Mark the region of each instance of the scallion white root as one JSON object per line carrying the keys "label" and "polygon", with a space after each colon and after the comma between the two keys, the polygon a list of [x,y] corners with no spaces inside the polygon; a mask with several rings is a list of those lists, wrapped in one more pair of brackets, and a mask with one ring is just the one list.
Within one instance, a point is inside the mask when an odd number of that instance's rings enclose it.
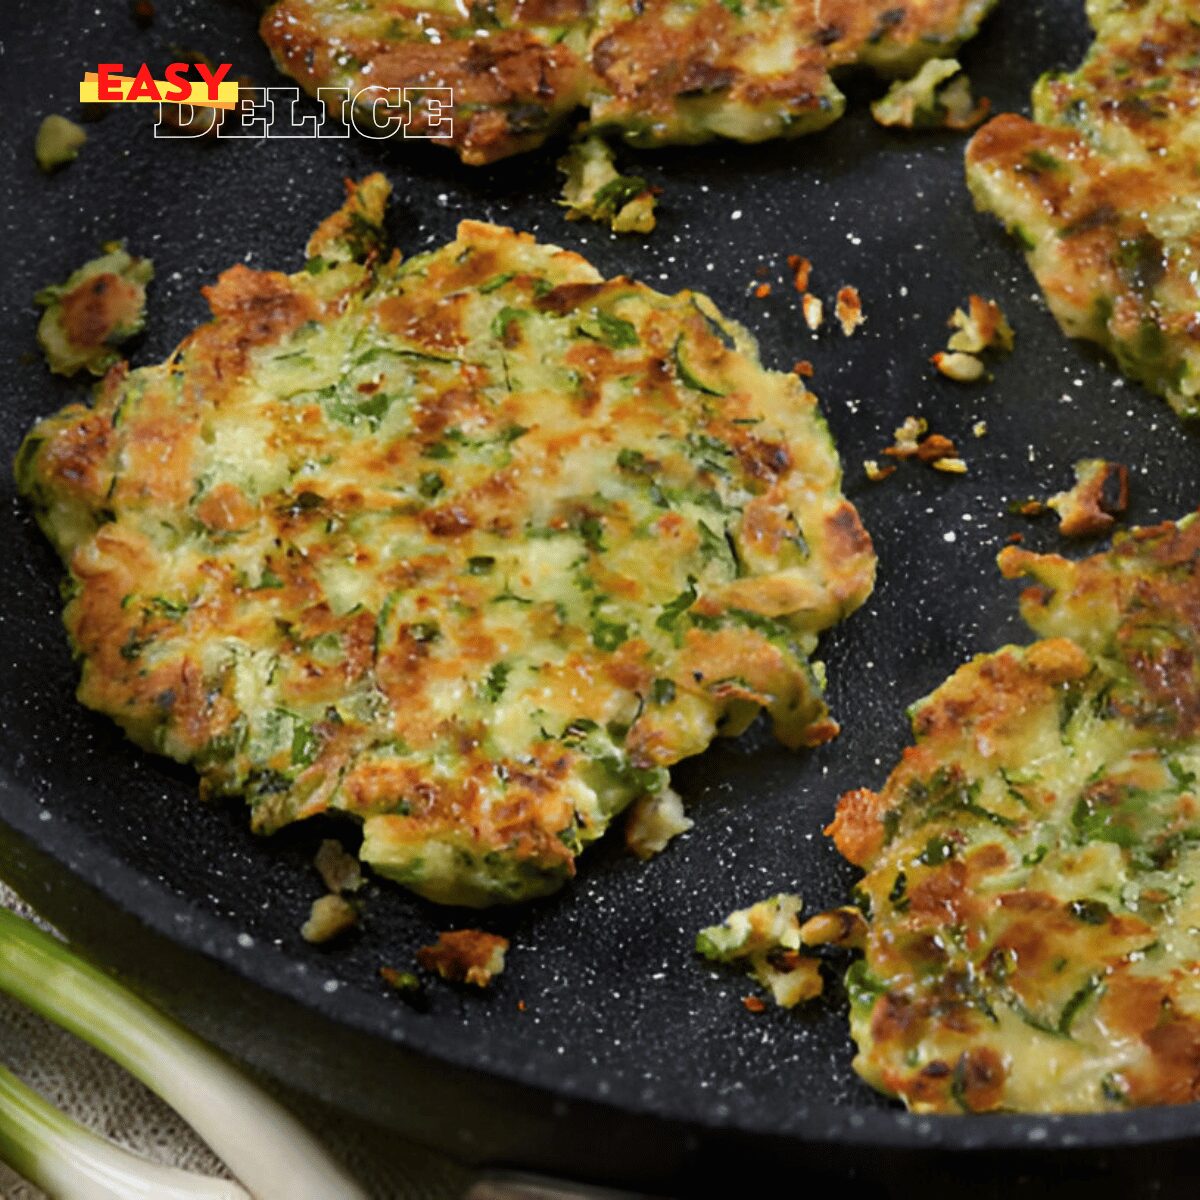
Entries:
{"label": "scallion white root", "polygon": [[7,910],[0,910],[0,990],[99,1049],[143,1082],[182,1115],[257,1200],[367,1200],[365,1194],[292,1115],[205,1044],[106,975],[77,958],[63,944]]}

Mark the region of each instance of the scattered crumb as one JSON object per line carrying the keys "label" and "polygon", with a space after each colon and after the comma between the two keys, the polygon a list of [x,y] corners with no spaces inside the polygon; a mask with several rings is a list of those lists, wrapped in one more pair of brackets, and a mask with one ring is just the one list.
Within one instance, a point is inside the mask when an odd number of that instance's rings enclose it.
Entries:
{"label": "scattered crumb", "polygon": [[34,150],[37,163],[42,171],[50,173],[75,160],[88,135],[78,124],[57,114],[51,114],[44,118],[36,134]]}
{"label": "scattered crumb", "polygon": [[[942,472],[956,474],[966,474],[968,470],[967,464],[961,457],[953,440],[941,434],[928,432],[928,421],[910,415],[894,432],[894,443],[883,450],[883,454],[896,459],[916,459]],[[865,465],[868,477],[874,481],[887,476],[879,471],[878,464],[869,459]],[[889,468],[888,475],[896,468]]]}
{"label": "scattered crumb", "polygon": [[795,362],[792,368],[792,372],[803,378],[811,378],[814,374],[814,367],[811,361],[805,359]]}
{"label": "scattered crumb", "polygon": [[917,446],[916,455],[922,462],[934,464],[957,455],[957,448],[952,440],[940,434],[930,432]]}
{"label": "scattered crumb", "polygon": [[947,473],[958,474],[968,474],[968,467],[964,460],[958,457],[945,457],[933,461],[931,465],[937,470]]}
{"label": "scattered crumb", "polygon": [[803,316],[808,328],[814,332],[820,328],[824,320],[824,306],[820,299],[810,293],[804,293],[802,300],[802,306]]}
{"label": "scattered crumb", "polygon": [[746,1010],[755,1014],[760,1014],[766,1011],[767,1006],[761,998],[755,995],[747,995],[742,999],[742,1003]]}
{"label": "scattered crumb", "polygon": [[308,943],[317,944],[327,942],[341,934],[356,924],[358,916],[353,906],[339,895],[329,894],[318,898],[313,902],[308,920],[301,927],[301,935]]}
{"label": "scattered crumb", "polygon": [[866,320],[862,310],[861,298],[857,289],[851,286],[844,286],[838,291],[836,299],[836,315],[845,336],[850,337]]}
{"label": "scattered crumb", "polygon": [[917,456],[919,439],[927,433],[928,425],[925,419],[909,415],[901,425],[894,430],[894,441],[892,446],[885,449],[882,453],[897,458],[908,458]]}
{"label": "scattered crumb", "polygon": [[1047,501],[1047,506],[1058,512],[1060,533],[1066,537],[1092,537],[1108,532],[1128,506],[1129,486],[1128,470],[1125,466],[1101,459],[1079,461],[1075,466],[1076,483],[1071,489],[1057,494]]}
{"label": "scattered crumb", "polygon": [[706,928],[697,935],[696,951],[710,961],[743,964],[753,977],[770,992],[775,1003],[786,1009],[822,993],[823,982],[817,960],[797,953],[802,944],[798,916],[803,904],[799,896],[780,894],[745,909],[733,912],[722,924]]}
{"label": "scattered crumb", "polygon": [[931,356],[931,360],[939,371],[945,376],[959,382],[976,382],[985,375],[985,367],[980,355],[989,350],[1007,353],[1013,349],[1015,335],[1003,312],[995,301],[985,299],[976,294],[970,294],[967,309],[957,308],[947,323],[955,331],[948,340],[946,351],[940,351]]}
{"label": "scattered crumb", "polygon": [[325,839],[321,843],[314,860],[316,868],[329,892],[334,894],[357,891],[362,885],[364,881],[359,860],[345,850],[341,843],[334,839]]}
{"label": "scattered crumb", "polygon": [[525,1012],[527,1008],[526,1002],[522,999],[517,1001],[517,1007],[519,1012]]}
{"label": "scattered crumb", "polygon": [[421,947],[417,952],[417,961],[423,969],[434,971],[446,981],[469,984],[482,988],[488,987],[493,978],[503,973],[509,942],[506,938],[475,929],[439,933],[436,945]]}
{"label": "scattered crumb", "polygon": [[1018,544],[1022,543],[1024,539],[1024,535],[1019,532],[1010,533],[1005,540],[1009,544]]}
{"label": "scattered crumb", "polygon": [[155,6],[151,0],[131,0],[130,7],[131,18],[142,28],[149,27],[154,21],[156,14]]}
{"label": "scattered crumb", "polygon": [[1012,351],[1015,341],[1015,334],[1004,313],[995,301],[984,299],[976,294],[970,294],[967,311],[957,308],[947,324],[956,331],[948,340],[948,350],[978,355],[988,349],[1006,352]]}
{"label": "scattered crumb", "polygon": [[647,234],[655,228],[655,195],[644,178],[619,174],[616,167],[612,150],[601,136],[591,134],[573,143],[557,165],[565,177],[560,204],[565,208],[568,220],[590,219],[605,224],[618,233],[633,232]]}
{"label": "scattered crumb", "polygon": [[772,290],[770,283],[763,282],[757,285],[754,289],[754,294],[756,298],[763,299],[770,295]]}
{"label": "scattered crumb", "polygon": [[1023,501],[1014,501],[1010,502],[1007,509],[1010,514],[1030,518],[1039,517],[1047,511],[1047,505],[1041,500],[1031,498]]}
{"label": "scattered crumb", "polygon": [[978,358],[968,353],[940,351],[931,356],[931,360],[942,375],[959,382],[975,382],[984,376],[984,363]]}
{"label": "scattered crumb", "polygon": [[868,479],[872,482],[880,482],[884,480],[894,473],[897,469],[893,464],[885,467],[880,467],[879,463],[875,460],[867,459],[863,464],[865,473]]}
{"label": "scattered crumb", "polygon": [[68,377],[84,369],[99,377],[122,358],[116,347],[134,337],[144,326],[146,286],[154,274],[151,260],[131,256],[119,242],[104,245],[105,253],[72,273],[63,284],[46,287],[36,294],[34,302],[45,309],[36,333],[51,372]]}
{"label": "scattered crumb", "polygon": [[410,971],[403,971],[384,966],[378,969],[380,976],[389,986],[411,1004],[420,1004],[425,1001],[425,995],[422,983],[416,974]]}
{"label": "scattered crumb", "polygon": [[983,438],[988,433],[988,427],[986,421],[982,420],[976,422],[972,427],[972,433],[975,438]]}
{"label": "scattered crumb", "polygon": [[787,259],[787,265],[793,273],[793,280],[796,291],[802,294],[807,292],[811,270],[811,263],[807,258],[797,255],[789,255]]}
{"label": "scattered crumb", "polygon": [[682,797],[669,786],[658,792],[642,796],[631,807],[625,826],[626,846],[641,859],[646,860],[660,853],[674,837],[692,828],[694,822],[684,814]]}
{"label": "scattered crumb", "polygon": [[871,104],[871,111],[876,122],[884,126],[908,129],[939,127],[960,131],[971,129],[985,118],[990,110],[990,103],[986,98],[974,103],[969,80],[957,60],[936,58],[927,61],[913,78],[895,82],[883,97]]}

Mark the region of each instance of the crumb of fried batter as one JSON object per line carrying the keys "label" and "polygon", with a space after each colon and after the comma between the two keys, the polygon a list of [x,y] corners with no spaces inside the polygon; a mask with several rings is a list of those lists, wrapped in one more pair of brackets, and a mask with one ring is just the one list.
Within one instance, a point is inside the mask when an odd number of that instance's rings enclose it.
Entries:
{"label": "crumb of fried batter", "polygon": [[770,283],[766,282],[757,285],[754,290],[755,297],[760,299],[765,298],[771,294],[772,288]]}
{"label": "crumb of fried batter", "polygon": [[982,438],[987,435],[988,430],[987,421],[981,420],[974,423],[972,427],[972,433],[975,438]]}
{"label": "crumb of fried batter", "polygon": [[865,322],[866,318],[862,310],[861,298],[858,291],[855,287],[846,285],[837,292],[835,313],[845,336],[849,337]]}
{"label": "crumb of fried batter", "polygon": [[868,479],[872,482],[881,482],[893,474],[898,469],[893,464],[882,468],[877,461],[872,459],[868,459],[863,462],[864,471]]}
{"label": "crumb of fried batter", "polygon": [[983,377],[985,369],[983,362],[970,353],[939,351],[932,355],[930,360],[941,374],[958,382],[974,382]]}
{"label": "crumb of fried batter", "polygon": [[355,925],[358,918],[357,912],[351,904],[339,895],[331,893],[320,897],[312,903],[309,917],[300,928],[301,936],[311,944],[320,944],[331,940]]}
{"label": "crumb of fried batter", "polygon": [[802,294],[807,293],[811,271],[811,263],[807,258],[794,254],[787,257],[787,265],[793,273],[793,280],[796,291]]}
{"label": "crumb of fried batter", "polygon": [[884,449],[883,454],[896,458],[908,458],[916,456],[918,452],[918,441],[928,431],[928,422],[924,419],[909,415],[901,425],[894,430],[894,440],[893,445]]}
{"label": "crumb of fried batter", "polygon": [[1008,512],[1012,515],[1017,515],[1028,518],[1034,518],[1040,516],[1047,511],[1047,505],[1041,500],[1031,498],[1023,501],[1011,501],[1008,506]]}
{"label": "crumb of fried batter", "polygon": [[957,457],[957,449],[953,441],[943,435],[935,433],[930,433],[918,444],[916,454],[920,461],[936,465],[938,461]]}
{"label": "crumb of fried batter", "polygon": [[[897,459],[916,459],[944,473],[964,474],[968,472],[967,464],[961,457],[953,440],[939,433],[929,433],[926,419],[909,416],[894,432],[894,443],[882,451],[884,455]],[[863,464],[869,478],[875,481],[887,477],[873,460],[868,460]]]}
{"label": "crumb of fried batter", "polygon": [[742,1004],[747,1011],[756,1014],[760,1014],[766,1011],[767,1005],[761,998],[755,995],[747,995],[742,1000]]}
{"label": "crumb of fried batter", "polygon": [[822,300],[810,293],[805,293],[802,298],[802,310],[804,319],[810,330],[815,331],[820,328],[824,320],[824,306]]}
{"label": "crumb of fried batter", "polygon": [[989,349],[1005,352],[1013,350],[1015,336],[1013,330],[1001,308],[995,301],[986,299],[976,294],[970,294],[967,310],[957,309],[946,324],[956,331],[948,340],[948,350],[976,355]]}
{"label": "crumb of fried batter", "polygon": [[477,929],[439,932],[437,944],[421,947],[417,952],[417,961],[422,968],[434,971],[446,981],[469,984],[482,988],[486,987],[504,970],[506,953],[509,947],[508,939]]}
{"label": "crumb of fried batter", "polygon": [[942,472],[961,475],[969,473],[966,462],[959,457],[945,457],[934,460],[931,464],[934,469]]}
{"label": "crumb of fried batter", "polygon": [[1076,483],[1070,488],[1050,498],[1046,506],[1058,512],[1060,533],[1066,537],[1093,537],[1108,532],[1115,525],[1117,517],[1127,509],[1129,494],[1129,476],[1126,466],[1101,459],[1079,461],[1075,466]]}
{"label": "crumb of fried batter", "polygon": [[402,971],[385,966],[379,968],[379,976],[396,991],[410,995],[418,993],[421,989],[421,982],[415,974],[409,971]]}
{"label": "crumb of fried batter", "polygon": [[793,364],[792,372],[801,377],[806,378],[811,378],[814,374],[814,366],[810,360],[799,360]]}

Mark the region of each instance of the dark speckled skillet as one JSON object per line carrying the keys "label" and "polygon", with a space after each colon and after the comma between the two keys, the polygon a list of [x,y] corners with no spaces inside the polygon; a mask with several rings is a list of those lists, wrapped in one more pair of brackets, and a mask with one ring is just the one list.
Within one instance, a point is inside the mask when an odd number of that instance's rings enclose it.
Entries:
{"label": "dark speckled skillet", "polygon": [[[1103,1180],[1131,1194],[1157,1180],[1185,1178],[1200,1107],[1085,1118],[916,1119],[876,1096],[853,1076],[840,984],[809,1010],[751,1016],[739,1005],[747,982],[708,970],[690,952],[695,929],[775,889],[799,889],[813,908],[841,901],[854,875],[819,834],[843,788],[879,782],[908,737],[902,710],[970,655],[1025,636],[992,561],[1005,536],[1020,529],[1034,548],[1056,545],[1053,529],[1006,515],[1007,501],[1060,489],[1081,455],[1117,456],[1133,468],[1133,517],[1141,523],[1184,513],[1200,499],[1200,448],[1159,401],[1121,382],[1105,362],[1058,335],[1016,250],[990,219],[974,214],[962,181],[960,137],[892,134],[873,127],[862,105],[878,85],[852,82],[853,115],[817,138],[760,147],[710,147],[637,156],[638,170],[664,188],[660,229],[644,242],[565,222],[553,204],[555,149],[480,172],[429,146],[342,141],[157,142],[146,111],[118,110],[93,126],[80,160],[52,179],[36,172],[30,142],[41,112],[70,112],[81,71],[99,61],[166,63],[182,45],[276,84],[249,7],[215,0],[161,2],[155,27],[139,31],[120,0],[6,0],[0,18],[0,154],[5,460],[33,419],[80,395],[79,387],[50,379],[34,351],[32,295],[118,236],[157,263],[149,329],[134,361],[157,361],[204,313],[197,287],[234,261],[296,269],[308,230],[339,201],[341,177],[382,166],[396,183],[392,231],[407,252],[442,242],[462,216],[501,220],[584,252],[606,273],[628,272],[664,289],[698,285],[759,335],[767,363],[783,368],[806,356],[882,564],[876,596],[824,644],[842,737],[816,753],[788,754],[757,731],[676,771],[697,827],[648,866],[606,846],[589,855],[574,886],[546,902],[481,918],[514,941],[510,970],[486,997],[432,987],[429,1011],[410,1009],[378,980],[379,965],[405,966],[436,930],[477,918],[433,910],[397,888],[371,885],[362,934],[335,950],[306,947],[296,931],[319,886],[310,856],[329,826],[296,829],[267,842],[251,837],[239,805],[201,805],[191,775],[134,750],[111,725],[73,703],[74,670],[58,620],[57,564],[2,474],[4,567],[0,579],[0,871],[52,920],[214,1041],[304,1090],[466,1158],[631,1185],[738,1194],[772,1162],[792,1168],[797,1187],[856,1175],[892,1195],[971,1177],[979,1194],[1007,1194],[1016,1173]],[[1087,38],[1080,0],[1007,0],[963,58],[977,87],[1000,109],[1022,107],[1039,72],[1076,61]],[[985,386],[958,386],[931,374],[927,355],[944,344],[946,317],[973,290],[999,298],[1018,332],[1018,350]],[[959,441],[971,473],[959,479],[911,465],[881,486],[866,483],[861,468],[910,412]],[[849,342],[833,326],[814,340],[803,326],[783,260],[792,252],[814,261],[813,286],[829,299],[843,282],[859,286],[869,321]],[[768,299],[753,297],[760,263],[776,285]]]}

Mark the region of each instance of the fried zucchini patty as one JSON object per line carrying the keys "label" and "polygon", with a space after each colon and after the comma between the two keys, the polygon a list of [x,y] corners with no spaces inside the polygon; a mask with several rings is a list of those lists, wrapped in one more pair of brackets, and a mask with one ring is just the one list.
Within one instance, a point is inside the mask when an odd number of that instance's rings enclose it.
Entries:
{"label": "fried zucchini patty", "polygon": [[18,483],[70,569],[66,625],[82,666],[81,701],[112,716],[139,745],[196,766],[207,794],[244,794],[261,832],[328,810],[363,821],[363,858],[377,870],[438,901],[480,905],[549,893],[573,873],[575,857],[629,802],[667,786],[667,767],[766,711],[789,746],[814,745],[834,735],[813,653],[818,633],[861,604],[872,586],[875,556],[854,509],[840,494],[840,465],[815,401],[794,376],[763,370],[751,339],[696,292],[665,296],[624,277],[605,281],[583,258],[503,228],[464,221],[453,244],[406,261],[380,252],[386,181],[370,176],[311,240],[307,268],[294,275],[235,266],[205,291],[214,315],[158,367],[109,372],[90,407],[75,404],[37,425],[18,454]]}
{"label": "fried zucchini patty", "polygon": [[[482,0],[469,6],[429,0],[419,5],[390,0],[278,0],[263,17],[261,32],[279,67],[315,96],[320,88],[453,88],[453,146],[467,163],[483,164],[538,146],[583,105],[597,128],[617,131],[632,144],[695,143],[720,135],[749,143],[823,128],[841,115],[845,101],[829,73],[859,63],[890,75],[915,72],[929,58],[945,55],[974,35],[994,0],[787,0]],[[421,103],[413,104],[415,132],[428,130],[428,114]]]}
{"label": "fried zucchini patty", "polygon": [[830,831],[844,856],[867,870],[856,897],[870,917],[865,956],[847,973],[857,1070],[868,1082],[920,1111],[1090,1111],[1200,1100],[1200,596],[1200,520],[1193,517],[1119,537],[1111,551],[1077,562],[1009,547],[999,557],[1004,574],[1034,581],[1022,598],[1022,614],[1044,640],[978,657],[912,709],[916,740],[879,793],[861,789],[843,796]]}
{"label": "fried zucchini patty", "polygon": [[995,213],[1022,242],[1031,268],[1064,332],[1106,346],[1125,373],[1161,395],[1184,417],[1200,415],[1200,172],[1200,9],[1188,0],[1089,0],[1088,9],[1097,37],[1085,61],[1075,73],[1044,76],[1033,92],[1033,120],[1006,113],[979,130],[967,152],[967,178],[978,205]]}

